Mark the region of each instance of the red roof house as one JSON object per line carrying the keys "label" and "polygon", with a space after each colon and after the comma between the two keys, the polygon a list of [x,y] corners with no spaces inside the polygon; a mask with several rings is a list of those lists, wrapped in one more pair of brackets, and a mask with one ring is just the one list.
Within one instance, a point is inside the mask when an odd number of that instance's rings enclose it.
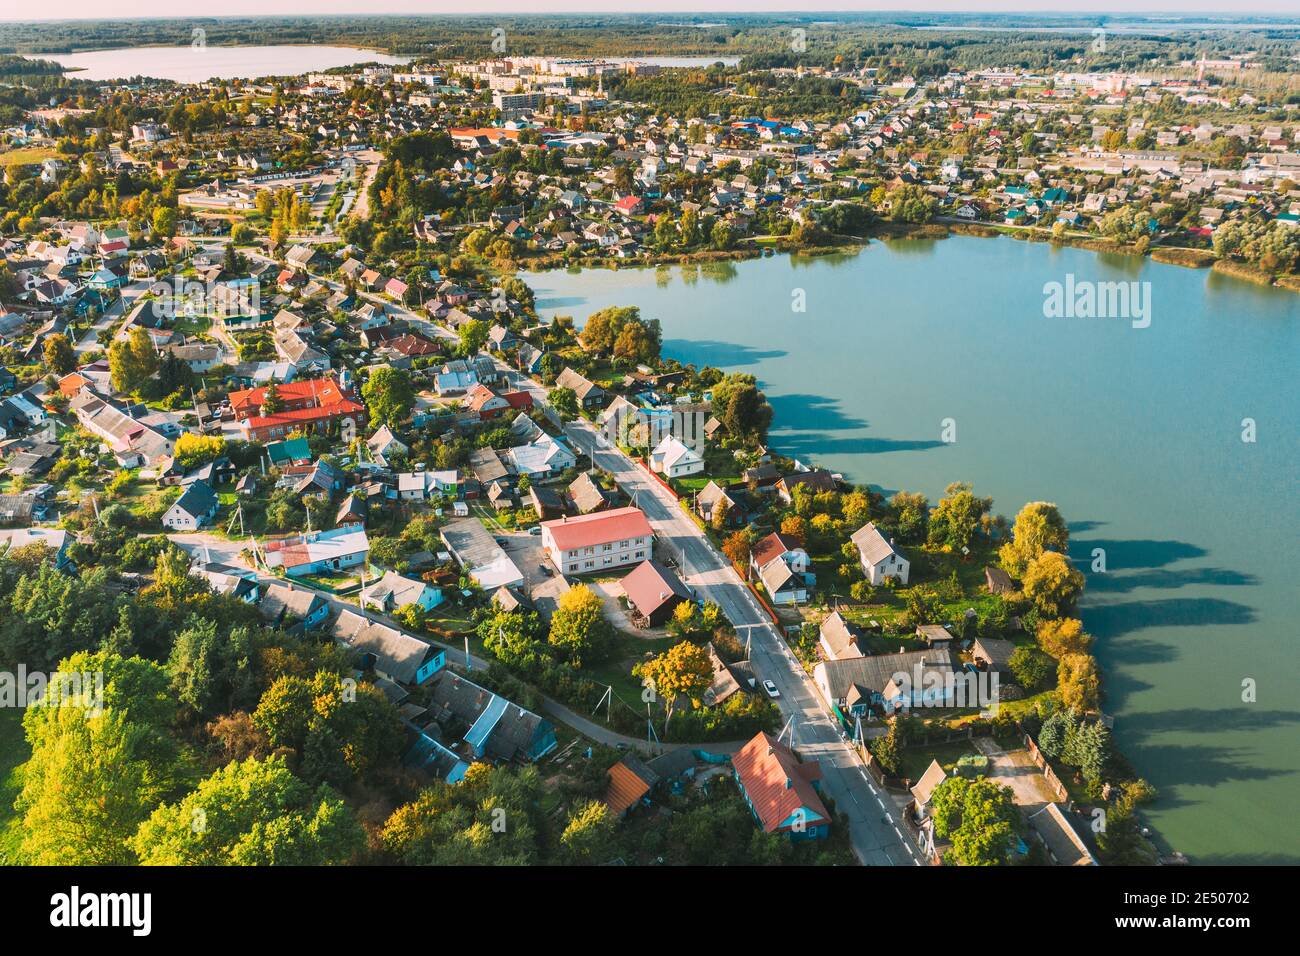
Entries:
{"label": "red roof house", "polygon": [[829,834],[831,818],[818,793],[822,771],[818,762],[802,762],[790,748],[765,732],[760,732],[732,757],[737,783],[764,833],[784,833],[794,840],[826,838]]}

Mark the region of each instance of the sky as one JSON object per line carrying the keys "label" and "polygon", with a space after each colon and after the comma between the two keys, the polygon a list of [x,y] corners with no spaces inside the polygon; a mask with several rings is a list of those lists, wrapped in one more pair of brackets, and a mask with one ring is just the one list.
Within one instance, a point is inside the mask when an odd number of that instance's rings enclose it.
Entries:
{"label": "sky", "polygon": [[[1300,16],[1300,0],[1246,0],[1237,4],[1219,0],[530,0],[310,0],[224,0],[217,4],[183,0],[89,0],[63,0],[58,6],[58,19],[89,19],[145,17],[411,13],[416,14],[462,13],[485,14],[499,13],[630,12],[659,12],[698,15],[710,12],[827,11],[859,11],[898,10],[916,12],[1108,12],[1168,14],[1217,14],[1223,16],[1239,16],[1257,13]],[[23,4],[27,10],[0,13],[1,20],[34,20],[32,5]]]}

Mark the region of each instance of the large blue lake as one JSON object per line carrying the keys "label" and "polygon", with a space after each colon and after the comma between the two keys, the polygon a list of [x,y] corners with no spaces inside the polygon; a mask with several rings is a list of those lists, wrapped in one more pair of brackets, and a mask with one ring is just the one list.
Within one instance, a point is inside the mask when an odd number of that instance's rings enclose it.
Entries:
{"label": "large blue lake", "polygon": [[[664,325],[665,353],[684,361],[755,373],[776,409],[773,446],[889,492],[905,488],[937,497],[951,480],[969,481],[1010,518],[1028,500],[1055,500],[1072,525],[1072,555],[1089,580],[1082,614],[1105,671],[1106,701],[1121,747],[1161,794],[1148,815],[1168,844],[1202,863],[1300,862],[1300,829],[1290,822],[1300,784],[1300,668],[1295,657],[1300,618],[1300,400],[1300,295],[1150,261],[1012,240],[956,237],[944,240],[874,243],[854,255],[815,259],[781,256],[722,265],[528,274],[543,314],[585,316],[607,305],[636,305]],[[1150,282],[1151,325],[1139,329],[1123,319],[1044,318],[1044,284],[1065,281],[1068,273],[1078,281]],[[1107,574],[1089,571],[1094,548],[1105,549]],[[943,420],[955,422],[956,442],[941,441]],[[1255,421],[1255,442],[1242,441],[1246,418]],[[1242,701],[1245,681],[1255,682],[1255,702]]]}

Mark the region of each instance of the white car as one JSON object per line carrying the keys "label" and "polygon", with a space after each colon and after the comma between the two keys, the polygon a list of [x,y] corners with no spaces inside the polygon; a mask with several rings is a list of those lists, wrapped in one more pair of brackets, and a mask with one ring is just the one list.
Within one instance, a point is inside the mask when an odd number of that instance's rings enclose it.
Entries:
{"label": "white car", "polygon": [[775,684],[770,680],[764,680],[762,686],[769,697],[775,699],[780,697],[780,693]]}

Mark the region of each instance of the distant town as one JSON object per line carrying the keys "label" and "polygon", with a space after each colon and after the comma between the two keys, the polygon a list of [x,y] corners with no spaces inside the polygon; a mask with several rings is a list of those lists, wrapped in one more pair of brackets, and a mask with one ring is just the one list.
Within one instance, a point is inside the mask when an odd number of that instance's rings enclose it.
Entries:
{"label": "distant town", "polygon": [[965,65],[909,50],[826,53],[782,27],[785,47],[673,66],[646,55],[519,53],[484,35],[481,53],[187,84],[149,78],[151,48],[135,50],[138,77],[89,82],[32,52],[0,59],[0,780],[0,861],[12,864],[1132,865],[1188,863],[1141,819],[1157,793],[1112,741],[1103,677],[1077,608],[1086,577],[1068,560],[1069,530],[1048,486],[1006,518],[961,475],[936,476],[944,495],[882,491],[769,441],[775,413],[754,374],[683,363],[666,352],[662,326],[637,303],[545,316],[525,273],[835,254],[895,237],[997,236],[1135,255],[1300,292],[1300,40],[1235,38],[1213,53],[1172,42],[1169,57],[1093,67],[1086,33],[1052,63]]}

